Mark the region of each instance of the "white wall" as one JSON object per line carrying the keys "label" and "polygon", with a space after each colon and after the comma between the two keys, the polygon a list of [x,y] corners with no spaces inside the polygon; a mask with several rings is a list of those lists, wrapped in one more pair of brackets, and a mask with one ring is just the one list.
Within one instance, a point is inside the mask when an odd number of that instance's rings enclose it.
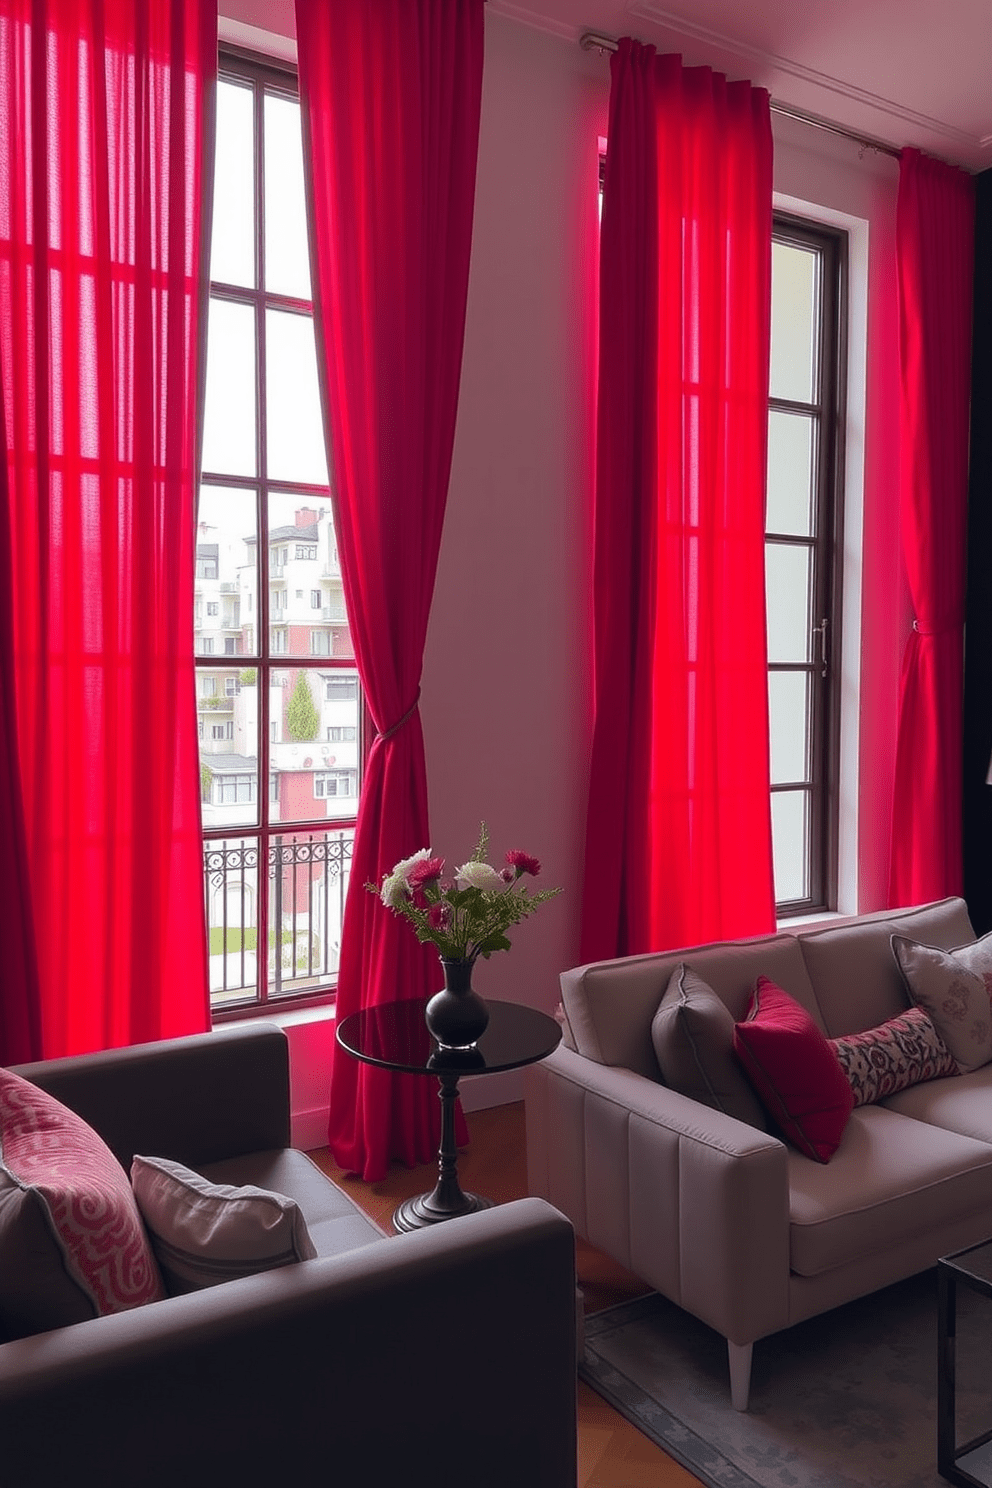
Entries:
{"label": "white wall", "polygon": [[[482,817],[489,823],[494,853],[519,846],[543,859],[543,881],[565,892],[515,932],[513,950],[479,966],[476,979],[482,993],[552,1010],[558,999],[557,973],[578,961],[582,858],[591,727],[589,520],[594,458],[598,139],[607,132],[609,63],[569,42],[489,12],[473,250],[462,383],[449,501],[425,659],[421,708],[426,742],[433,849],[455,862],[465,858]],[[866,222],[869,297],[864,429],[853,434],[864,471],[863,648],[853,704],[858,820],[850,908],[870,909],[884,904],[896,701],[906,605],[896,542],[893,233],[896,166],[799,126],[776,122],[776,190]],[[326,1024],[293,1028],[294,1101],[308,1130],[320,1129],[319,1099],[328,1049]],[[510,1074],[465,1083],[466,1106],[517,1098],[521,1081]]]}

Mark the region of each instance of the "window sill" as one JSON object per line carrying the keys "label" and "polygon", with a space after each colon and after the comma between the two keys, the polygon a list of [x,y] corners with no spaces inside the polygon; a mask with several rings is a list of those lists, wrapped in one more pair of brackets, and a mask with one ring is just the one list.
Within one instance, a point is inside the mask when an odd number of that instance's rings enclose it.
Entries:
{"label": "window sill", "polygon": [[336,1014],[335,1003],[329,1002],[308,1007],[260,1012],[255,1011],[249,1016],[220,1019],[214,1021],[213,1028],[228,1028],[234,1026],[243,1026],[260,1021],[273,1023],[282,1028],[286,1028],[327,1021],[334,1021]]}

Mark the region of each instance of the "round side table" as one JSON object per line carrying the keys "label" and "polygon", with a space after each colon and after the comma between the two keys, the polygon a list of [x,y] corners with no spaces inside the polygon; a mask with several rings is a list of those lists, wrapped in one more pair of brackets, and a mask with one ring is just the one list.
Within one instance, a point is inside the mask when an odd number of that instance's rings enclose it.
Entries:
{"label": "round side table", "polygon": [[514,1003],[486,999],[491,1021],[475,1047],[467,1050],[440,1049],[428,1031],[423,1017],[427,999],[409,999],[351,1013],[336,1025],[336,1038],[345,1050],[359,1060],[393,1071],[437,1076],[442,1110],[441,1138],[438,1153],[438,1181],[433,1191],[407,1200],[396,1209],[392,1222],[397,1231],[412,1230],[491,1206],[491,1200],[462,1190],[458,1181],[454,1113],[460,1078],[518,1068],[545,1058],[561,1041],[561,1027],[553,1018],[537,1010]]}

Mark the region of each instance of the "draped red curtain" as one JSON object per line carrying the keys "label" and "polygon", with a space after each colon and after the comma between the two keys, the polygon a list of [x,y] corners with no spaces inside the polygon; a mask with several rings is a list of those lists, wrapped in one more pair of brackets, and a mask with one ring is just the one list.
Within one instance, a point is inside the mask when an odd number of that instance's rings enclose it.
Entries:
{"label": "draped red curtain", "polygon": [[767,93],[623,39],[614,55],[601,235],[600,344],[597,476],[594,531],[595,712],[583,901],[584,961],[765,931],[774,925],[770,808],[763,539],[770,323],[772,144]]}
{"label": "draped red curtain", "polygon": [[0,547],[9,564],[9,602],[0,615],[6,805],[23,828],[3,842],[4,946],[18,941],[19,955],[5,960],[3,1032],[11,1038],[0,1058],[48,1057],[202,1030],[208,1021],[192,637],[196,406],[204,123],[216,72],[216,5],[209,0],[0,0],[0,357],[6,457]]}
{"label": "draped red curtain", "polygon": [[916,618],[903,660],[894,791],[889,894],[890,906],[925,902],[963,891],[962,833],[963,668],[974,231],[974,187],[971,175],[907,148],[901,152],[897,216],[897,254],[901,385],[900,424],[901,462],[900,493],[904,559]]}
{"label": "draped red curtain", "polygon": [[[481,102],[484,0],[296,0],[300,88],[312,190],[311,248],[318,347],[326,401],[339,553],[357,664],[376,732],[366,765],[343,928],[336,1015],[407,997],[427,996],[442,984],[436,956],[366,890],[402,858],[430,845],[423,738],[418,710],[419,681],[448,486],[461,365]],[[392,1156],[413,1166],[436,1151],[440,1115],[434,1081],[359,1065],[335,1045],[331,1086],[329,1145],[339,1165],[372,1181],[382,1177]]]}

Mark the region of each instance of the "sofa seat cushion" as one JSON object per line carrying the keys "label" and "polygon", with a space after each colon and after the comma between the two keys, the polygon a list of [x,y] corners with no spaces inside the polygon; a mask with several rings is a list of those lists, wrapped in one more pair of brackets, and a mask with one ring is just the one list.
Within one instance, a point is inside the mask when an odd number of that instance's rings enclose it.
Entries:
{"label": "sofa seat cushion", "polygon": [[970,1073],[936,1080],[894,1094],[883,1102],[885,1107],[906,1117],[992,1145],[992,1063]]}
{"label": "sofa seat cushion", "polygon": [[992,1203],[992,1145],[915,1120],[883,1106],[863,1106],[853,1111],[839,1146],[828,1166],[817,1163],[792,1150],[788,1152],[790,1204],[790,1268],[800,1275],[815,1276],[877,1253],[891,1245],[988,1209]]}
{"label": "sofa seat cushion", "polygon": [[318,1168],[307,1155],[293,1148],[255,1153],[201,1166],[199,1172],[213,1183],[256,1186],[292,1198],[299,1206],[318,1257],[329,1257],[384,1239],[386,1233],[340,1188]]}

